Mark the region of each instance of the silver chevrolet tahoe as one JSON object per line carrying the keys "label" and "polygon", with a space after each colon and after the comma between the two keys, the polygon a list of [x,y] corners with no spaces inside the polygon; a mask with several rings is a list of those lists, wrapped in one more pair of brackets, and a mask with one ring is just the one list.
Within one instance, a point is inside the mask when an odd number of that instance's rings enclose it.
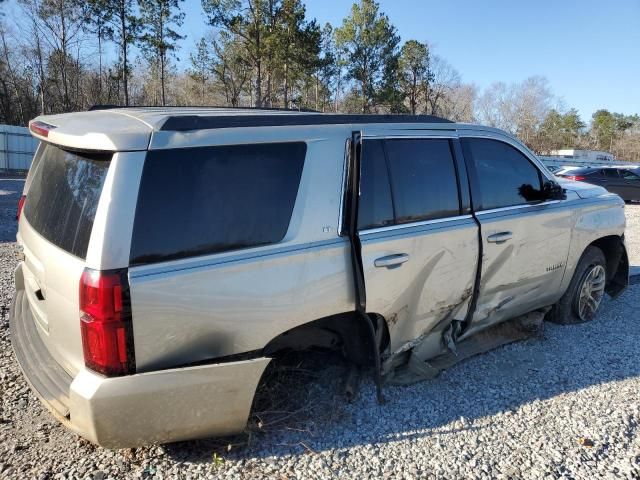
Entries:
{"label": "silver chevrolet tahoe", "polygon": [[614,297],[626,287],[628,278],[623,200],[600,187],[577,182],[560,183],[521,142],[500,130],[427,116],[333,115],[285,111],[201,108],[118,108],[39,117],[30,123],[31,133],[40,140],[20,203],[18,241],[23,250],[15,275],[16,293],[10,316],[14,353],[35,394],[64,424],[93,442],[112,448],[236,433],[245,429],[256,387],[269,362],[283,352],[318,347],[339,349],[351,363],[372,367],[377,384],[417,348],[425,359],[437,357],[478,332],[529,312],[545,311],[548,319],[562,324],[592,320],[605,292]]}

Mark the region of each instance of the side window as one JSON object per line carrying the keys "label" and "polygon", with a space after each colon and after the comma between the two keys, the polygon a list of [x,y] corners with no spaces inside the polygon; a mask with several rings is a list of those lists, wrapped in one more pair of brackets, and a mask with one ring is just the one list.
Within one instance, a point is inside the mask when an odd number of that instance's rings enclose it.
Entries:
{"label": "side window", "polygon": [[306,143],[292,143],[222,146],[148,151],[143,170],[136,210],[130,255],[132,265],[189,257],[276,243],[283,239],[288,229],[300,182],[306,151]]}
{"label": "side window", "polygon": [[427,220],[459,215],[460,209],[457,180],[453,157],[449,141],[445,139],[392,139],[384,141],[388,160],[392,195],[395,209],[396,223],[404,223]]}
{"label": "side window", "polygon": [[628,181],[640,182],[640,177],[634,173],[627,170],[621,170],[621,174],[624,179]]}
{"label": "side window", "polygon": [[542,200],[542,180],[539,170],[531,163],[527,157],[509,144],[497,140],[480,138],[463,138],[462,144],[465,157],[473,162],[476,168],[482,199],[482,208],[483,210],[519,205]]}
{"label": "side window", "polygon": [[394,220],[390,186],[385,156],[381,140],[365,140],[362,147],[361,162],[360,191],[358,214],[358,230],[380,227],[393,224]]}
{"label": "side window", "polygon": [[606,177],[611,178],[619,178],[619,175],[618,170],[614,169],[603,169],[602,172]]}

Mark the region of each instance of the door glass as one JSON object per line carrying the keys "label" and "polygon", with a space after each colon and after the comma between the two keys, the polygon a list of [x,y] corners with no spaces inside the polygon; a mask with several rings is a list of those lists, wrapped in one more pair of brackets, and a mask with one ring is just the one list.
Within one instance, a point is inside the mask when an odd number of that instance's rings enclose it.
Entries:
{"label": "door glass", "polygon": [[483,210],[519,205],[543,200],[541,188],[541,177],[539,171],[526,156],[510,145],[497,140],[478,138],[464,138],[462,141],[463,151],[466,158],[474,162],[481,191]]}
{"label": "door glass", "polygon": [[615,179],[619,178],[618,170],[614,169],[603,169],[602,171],[604,175],[608,178],[612,178]]}
{"label": "door glass", "polygon": [[358,230],[380,227],[393,224],[394,218],[390,187],[387,168],[383,147],[381,140],[367,140],[362,143],[360,194],[358,212]]}
{"label": "door glass", "polygon": [[636,182],[640,181],[640,177],[637,175],[631,172],[626,170],[622,170],[621,173],[622,177],[627,181],[631,181]]}
{"label": "door glass", "polygon": [[388,160],[393,201],[397,223],[405,223],[460,215],[460,209],[456,171],[449,141],[445,139],[392,139],[384,141]]}

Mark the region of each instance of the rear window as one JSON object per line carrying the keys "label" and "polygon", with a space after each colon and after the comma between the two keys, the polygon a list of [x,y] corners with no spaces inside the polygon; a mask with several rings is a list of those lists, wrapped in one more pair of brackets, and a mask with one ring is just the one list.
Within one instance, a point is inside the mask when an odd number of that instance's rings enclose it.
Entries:
{"label": "rear window", "polygon": [[360,185],[360,196],[358,210],[358,226],[360,230],[385,226],[394,224],[393,204],[387,166],[382,140],[366,140],[362,146],[361,174]]}
{"label": "rear window", "polygon": [[58,247],[78,257],[85,259],[98,203],[112,155],[108,154],[87,154],[67,151],[50,144],[39,147],[30,175],[30,182],[24,209],[24,214],[28,222],[39,234]]}
{"label": "rear window", "polygon": [[449,141],[445,139],[389,139],[385,140],[367,140],[363,142],[358,220],[358,228],[362,230],[390,225],[415,222],[456,216],[460,214],[460,207],[456,171]]}
{"label": "rear window", "polygon": [[144,264],[252,247],[280,242],[286,235],[297,195],[306,152],[306,145],[303,141],[290,143],[223,146],[149,151],[146,158],[138,198],[131,248],[131,264]]}
{"label": "rear window", "polygon": [[455,216],[460,214],[457,178],[449,141],[445,139],[394,139],[386,141],[386,148],[397,223],[407,223]]}

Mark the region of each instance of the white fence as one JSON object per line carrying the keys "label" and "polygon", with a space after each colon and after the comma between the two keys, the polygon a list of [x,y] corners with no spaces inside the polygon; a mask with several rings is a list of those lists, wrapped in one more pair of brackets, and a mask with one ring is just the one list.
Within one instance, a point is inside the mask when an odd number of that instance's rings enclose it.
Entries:
{"label": "white fence", "polygon": [[38,141],[30,135],[28,128],[15,126],[4,125],[0,125],[0,172],[5,173],[15,173],[27,171],[29,168],[34,154],[38,144]]}

